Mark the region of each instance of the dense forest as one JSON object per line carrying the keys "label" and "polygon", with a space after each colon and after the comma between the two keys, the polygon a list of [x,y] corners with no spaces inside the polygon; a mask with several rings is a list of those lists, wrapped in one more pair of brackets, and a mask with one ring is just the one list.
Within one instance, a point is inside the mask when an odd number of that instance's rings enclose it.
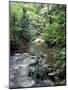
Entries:
{"label": "dense forest", "polygon": [[[21,53],[19,54],[29,53],[32,57],[32,61],[34,58],[35,62],[34,63],[30,63],[28,67],[29,76],[34,80],[36,84],[38,84],[39,81],[40,83],[45,80],[51,80],[55,83],[52,85],[65,85],[66,83],[66,34],[66,5],[57,4],[53,4],[35,3],[30,3],[14,2],[10,2],[10,15],[9,13],[10,19],[10,56],[11,56],[15,55],[15,53]],[[45,86],[50,86],[49,84],[47,85],[42,85]],[[38,86],[42,86],[41,83],[40,85],[35,85]],[[17,87],[21,87],[23,86],[19,86]],[[20,67],[21,69],[21,66]]]}

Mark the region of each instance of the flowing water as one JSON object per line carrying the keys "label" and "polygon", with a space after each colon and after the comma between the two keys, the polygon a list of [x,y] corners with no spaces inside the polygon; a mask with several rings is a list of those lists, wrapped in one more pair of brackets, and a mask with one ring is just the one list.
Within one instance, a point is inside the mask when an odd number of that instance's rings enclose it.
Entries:
{"label": "flowing water", "polygon": [[48,48],[47,45],[44,45],[43,42],[41,44],[40,42],[36,43],[33,42],[28,45],[29,48],[27,53],[16,53],[12,56],[10,56],[9,65],[10,63],[9,68],[9,79],[10,83],[9,81],[9,87],[12,88],[17,88],[26,87],[41,86],[51,86],[55,84],[53,82],[49,80],[45,80],[44,83],[42,81],[40,84],[36,85],[34,80],[28,75],[28,66],[31,64],[36,62],[35,58],[32,58],[34,54],[37,55],[35,54],[40,52],[46,55],[47,56],[47,60],[45,56],[44,60],[45,62],[43,63],[49,64],[53,64],[54,62],[54,60],[51,54],[52,50],[53,49]]}

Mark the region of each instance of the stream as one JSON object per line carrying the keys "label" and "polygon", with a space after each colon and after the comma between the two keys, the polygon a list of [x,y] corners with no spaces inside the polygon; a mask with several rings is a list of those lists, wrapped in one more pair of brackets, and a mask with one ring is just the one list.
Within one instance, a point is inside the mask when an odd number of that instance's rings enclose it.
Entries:
{"label": "stream", "polygon": [[39,82],[40,83],[36,84],[35,80],[31,79],[33,78],[29,76],[28,73],[28,67],[31,63],[32,64],[36,62],[36,59],[32,57],[35,57],[36,53],[40,52],[44,54],[45,54],[45,56],[44,60],[43,60],[45,64],[53,64],[54,62],[54,60],[51,54],[52,50],[53,49],[47,48],[47,45],[44,45],[42,40],[40,43],[40,41],[35,43],[35,41],[34,41],[27,47],[29,47],[28,51],[23,53],[16,53],[12,56],[10,56],[9,65],[9,87],[12,88],[21,88],[28,87],[43,86],[54,86],[54,82],[48,79],[44,80],[45,81]]}

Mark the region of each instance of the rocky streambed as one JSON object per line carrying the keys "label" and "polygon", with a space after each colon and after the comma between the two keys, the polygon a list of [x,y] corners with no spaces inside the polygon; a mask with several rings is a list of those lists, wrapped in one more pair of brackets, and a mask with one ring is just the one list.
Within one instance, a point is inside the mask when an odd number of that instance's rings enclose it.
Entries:
{"label": "rocky streambed", "polygon": [[46,44],[45,45],[44,47],[44,41],[40,39],[37,39],[33,41],[28,45],[28,47],[29,49],[25,51],[27,52],[21,53],[16,53],[11,56],[10,55],[9,62],[9,87],[12,88],[18,88],[33,87],[48,86],[63,85],[67,84],[66,83],[64,76],[64,74],[59,70],[55,70],[55,65],[57,65],[53,63],[55,63],[53,58],[51,54],[52,50],[53,49],[48,48]]}
{"label": "rocky streambed", "polygon": [[10,68],[9,71],[10,69],[9,73],[10,72],[9,76],[10,76],[9,80],[10,78],[10,82],[9,85],[10,83],[10,88],[24,87],[29,87],[35,84],[34,80],[32,80],[32,78],[28,76],[28,67],[30,63],[34,63],[35,61],[31,59],[31,56],[27,53],[23,53],[25,54],[15,54],[15,55],[10,57],[10,66],[9,64]]}
{"label": "rocky streambed", "polygon": [[29,73],[28,70],[28,66],[31,64],[35,63],[36,61],[35,57],[34,59],[33,56],[28,53],[18,54],[19,53],[15,54],[13,55],[15,56],[10,56],[9,65],[10,63],[9,68],[9,79],[10,83],[9,81],[9,87],[12,88],[23,88],[21,87],[25,88],[23,87],[29,87],[42,86],[53,86],[54,84],[52,81],[47,79],[40,82],[36,83],[34,79],[31,79],[33,78],[29,76],[28,73]]}

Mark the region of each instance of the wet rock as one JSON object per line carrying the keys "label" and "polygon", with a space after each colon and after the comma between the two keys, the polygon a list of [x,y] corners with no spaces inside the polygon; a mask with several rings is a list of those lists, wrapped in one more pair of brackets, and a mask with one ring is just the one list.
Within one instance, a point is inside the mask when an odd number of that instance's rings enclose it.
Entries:
{"label": "wet rock", "polygon": [[66,85],[66,80],[65,79],[58,84],[60,85]]}
{"label": "wet rock", "polygon": [[56,72],[50,72],[52,73],[48,73],[48,78],[52,80],[53,81],[55,81]]}
{"label": "wet rock", "polygon": [[32,56],[31,59],[36,59],[36,56]]}
{"label": "wet rock", "polygon": [[36,43],[40,43],[38,42],[43,43],[44,43],[44,40],[40,38],[35,39],[33,42]]}
{"label": "wet rock", "polygon": [[33,80],[30,78],[27,79],[27,77],[22,77],[24,78],[20,80],[20,78],[17,84],[17,87],[31,87],[35,84],[34,80]]}
{"label": "wet rock", "polygon": [[20,53],[16,53],[16,54],[13,55],[15,56],[20,56],[21,54]]}
{"label": "wet rock", "polygon": [[54,86],[54,82],[50,80],[44,80],[43,82],[45,86]]}
{"label": "wet rock", "polygon": [[45,87],[50,86],[54,86],[55,85],[53,81],[47,79],[45,80],[44,80],[38,83],[36,86],[47,86]]}
{"label": "wet rock", "polygon": [[52,72],[52,73],[47,74],[50,76],[55,76],[56,74],[56,72]]}
{"label": "wet rock", "polygon": [[50,66],[48,64],[44,64],[42,67],[43,68],[48,68]]}
{"label": "wet rock", "polygon": [[21,54],[18,58],[20,59],[18,60],[24,60],[25,58],[29,58],[30,57],[29,53],[25,53]]}

